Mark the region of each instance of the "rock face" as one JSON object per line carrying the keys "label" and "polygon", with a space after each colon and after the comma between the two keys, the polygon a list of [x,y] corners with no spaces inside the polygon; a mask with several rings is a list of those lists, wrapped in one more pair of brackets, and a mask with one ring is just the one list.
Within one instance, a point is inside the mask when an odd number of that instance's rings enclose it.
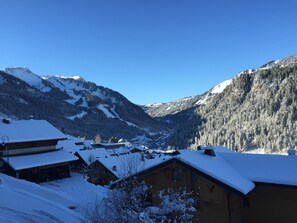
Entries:
{"label": "rock face", "polygon": [[114,136],[121,138],[131,139],[139,135],[146,135],[162,131],[166,128],[166,124],[158,121],[148,115],[138,106],[132,103],[119,93],[87,81],[77,76],[72,77],[54,76],[50,76],[42,77],[35,74],[27,68],[10,68],[0,71],[0,116],[22,119],[34,118],[35,119],[46,119],[58,128],[69,134],[77,136],[85,136],[92,139],[98,132],[104,140]]}

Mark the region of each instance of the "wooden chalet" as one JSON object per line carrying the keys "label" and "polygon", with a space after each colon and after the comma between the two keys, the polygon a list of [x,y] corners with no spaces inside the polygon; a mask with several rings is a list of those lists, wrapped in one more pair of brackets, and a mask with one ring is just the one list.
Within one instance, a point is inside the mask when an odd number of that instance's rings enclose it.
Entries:
{"label": "wooden chalet", "polygon": [[[196,211],[193,217],[193,222],[206,223],[261,223],[265,222],[274,223],[284,222],[289,223],[293,223],[297,222],[297,214],[296,210],[297,204],[297,156],[292,156],[270,155],[248,154],[241,154],[230,151],[226,149],[213,147],[196,151],[184,151],[179,155],[144,170],[134,175],[151,186],[152,204],[158,204],[158,200],[157,195],[159,191],[171,188],[175,190],[185,189],[192,192],[193,197],[196,202]],[[112,187],[119,186],[122,181],[117,181]]]}
{"label": "wooden chalet", "polygon": [[89,182],[96,184],[103,185],[107,185],[114,181],[133,174],[170,158],[172,158],[172,153],[145,154],[142,150],[138,150],[134,148],[126,147],[120,147],[122,148],[112,149],[99,148],[88,150],[79,150],[74,154],[79,158],[79,162],[84,165],[89,167],[88,170]]}
{"label": "wooden chalet", "polygon": [[45,120],[21,120],[19,121],[8,121],[0,123],[0,135],[3,141],[0,148],[2,157],[2,171],[15,177],[35,182],[40,182],[68,177],[70,174],[70,170],[69,166],[71,162],[78,159],[74,156],[63,150],[57,149],[57,142],[66,138],[65,135],[58,130]]}

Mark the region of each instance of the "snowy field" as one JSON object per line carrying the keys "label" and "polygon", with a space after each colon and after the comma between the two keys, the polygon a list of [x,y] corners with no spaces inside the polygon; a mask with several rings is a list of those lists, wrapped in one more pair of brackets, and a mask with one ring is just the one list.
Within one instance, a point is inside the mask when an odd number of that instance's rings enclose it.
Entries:
{"label": "snowy field", "polygon": [[0,192],[1,196],[0,203],[0,223],[70,223],[79,223],[85,216],[88,209],[96,202],[100,201],[106,193],[106,188],[90,184],[79,174],[74,174],[69,178],[49,182],[40,184],[41,185],[22,180],[16,179],[0,173]]}

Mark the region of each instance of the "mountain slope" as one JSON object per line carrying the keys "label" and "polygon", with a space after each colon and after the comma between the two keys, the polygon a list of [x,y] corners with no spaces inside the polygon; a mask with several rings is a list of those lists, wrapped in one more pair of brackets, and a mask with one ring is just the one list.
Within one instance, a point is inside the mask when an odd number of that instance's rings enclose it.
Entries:
{"label": "mountain slope", "polygon": [[56,126],[57,128],[62,129],[67,133],[77,136],[85,136],[92,139],[98,132],[103,139],[108,139],[112,136],[130,139],[140,135],[146,135],[152,132],[158,132],[165,129],[166,125],[154,119],[148,115],[138,106],[132,103],[119,93],[87,81],[79,77],[73,77],[53,76],[41,77],[35,74],[26,68],[10,68],[0,71],[0,99],[2,103],[0,105],[0,112],[7,116],[23,119],[27,119],[33,116],[36,119],[46,119]]}
{"label": "mountain slope", "polygon": [[173,115],[186,110],[194,107],[198,107],[206,102],[215,95],[221,93],[226,87],[232,83],[232,80],[227,80],[215,86],[208,91],[201,95],[187,97],[182,99],[171,102],[165,103],[156,103],[144,105],[143,108],[150,116],[155,117],[164,117],[168,115]]}
{"label": "mountain slope", "polygon": [[[295,147],[297,146],[297,142],[295,138],[297,130],[297,56],[295,55],[279,61],[274,61],[266,64],[255,70],[249,70],[239,73],[236,77],[232,79],[232,83],[221,92],[206,100],[208,101],[195,108],[193,113],[186,115],[189,117],[188,121],[181,122],[169,139],[169,145],[180,147],[190,146],[194,148],[198,145],[202,144],[211,145],[220,145],[240,151],[244,151],[257,148],[261,148],[269,152]],[[178,113],[172,116],[180,115]],[[194,124],[193,119],[197,121]]]}

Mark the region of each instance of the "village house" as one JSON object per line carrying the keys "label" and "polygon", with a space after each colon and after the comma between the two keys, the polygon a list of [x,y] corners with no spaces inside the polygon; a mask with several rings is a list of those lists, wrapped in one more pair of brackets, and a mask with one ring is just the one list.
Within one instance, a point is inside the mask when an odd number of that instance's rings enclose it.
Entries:
{"label": "village house", "polygon": [[0,123],[0,136],[2,141],[0,147],[2,164],[1,168],[3,172],[18,178],[34,182],[40,182],[68,177],[70,176],[70,163],[78,159],[78,158],[64,150],[57,148],[57,141],[66,139],[66,136],[45,120],[14,120],[10,121],[6,120]]}
{"label": "village house", "polygon": [[[175,190],[185,189],[193,192],[192,195],[196,203],[196,211],[193,218],[193,222],[206,223],[261,223],[265,222],[274,223],[284,222],[289,223],[293,223],[297,222],[297,214],[296,210],[297,204],[297,158],[294,154],[289,156],[281,155],[245,154],[233,152],[223,147],[206,147],[198,151],[182,150],[180,155],[175,156],[160,163],[152,166],[134,175],[139,179],[145,181],[151,188],[152,200],[153,204],[158,204],[158,200],[157,195],[159,191],[171,188]],[[112,187],[120,185],[121,181],[117,181]]]}
{"label": "village house", "polygon": [[96,184],[103,185],[107,185],[114,181],[134,174],[150,167],[151,166],[164,161],[172,157],[172,152],[160,151],[155,152],[151,150],[140,149],[133,147],[122,147],[114,149],[99,148],[87,150],[78,150],[75,154],[79,159],[79,161],[85,165],[88,169],[89,182]]}

